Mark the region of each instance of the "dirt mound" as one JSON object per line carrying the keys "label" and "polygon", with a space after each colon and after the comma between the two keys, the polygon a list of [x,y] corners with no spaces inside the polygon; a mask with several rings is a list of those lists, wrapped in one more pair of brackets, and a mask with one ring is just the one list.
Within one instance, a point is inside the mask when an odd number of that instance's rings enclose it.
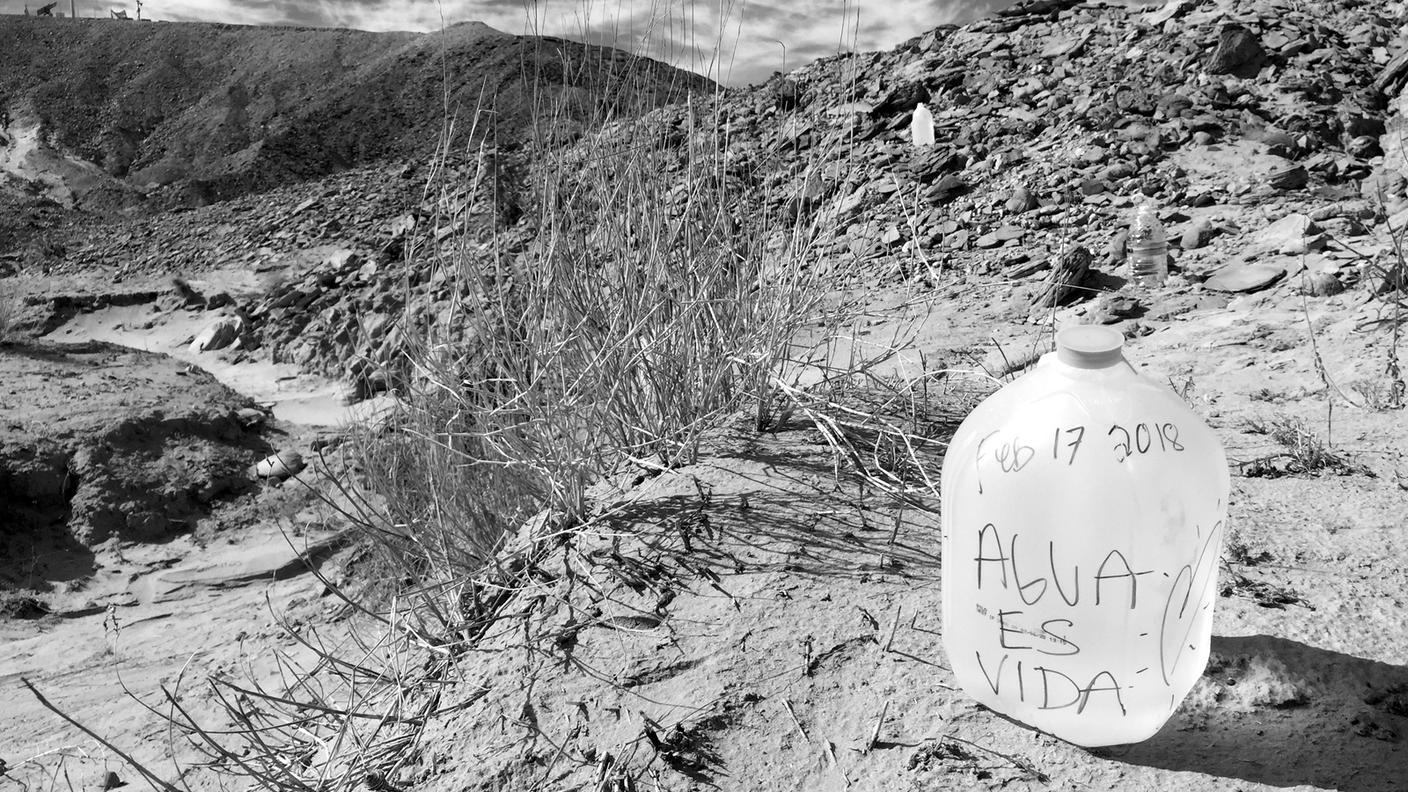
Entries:
{"label": "dirt mound", "polygon": [[[554,131],[528,128],[535,101],[563,100],[569,127],[609,94],[625,103],[672,100],[708,81],[645,59],[557,39],[511,36],[475,22],[428,34],[176,23],[145,24],[114,20],[40,18],[0,15],[0,143],[13,159],[20,148],[48,163],[45,172],[89,168],[80,180],[75,172],[60,185],[48,185],[62,201],[92,208],[133,202],[135,195],[160,187],[150,197],[160,206],[203,204],[389,157],[424,157],[441,144],[448,116],[454,119],[452,149],[466,142],[476,108],[493,111],[502,142]],[[26,176],[19,163],[10,171]]]}
{"label": "dirt mound", "polygon": [[161,355],[103,343],[64,345],[41,340],[0,345],[0,371],[4,371],[7,410],[0,431],[0,519],[6,559],[25,560],[27,582],[14,579],[21,570],[11,567],[0,572],[7,583],[33,585],[73,559],[51,554],[55,549],[89,547],[110,539],[154,541],[184,530],[216,500],[246,488],[251,481],[245,469],[270,447],[252,427],[254,414],[238,412],[252,406],[248,400],[216,382],[209,374]]}

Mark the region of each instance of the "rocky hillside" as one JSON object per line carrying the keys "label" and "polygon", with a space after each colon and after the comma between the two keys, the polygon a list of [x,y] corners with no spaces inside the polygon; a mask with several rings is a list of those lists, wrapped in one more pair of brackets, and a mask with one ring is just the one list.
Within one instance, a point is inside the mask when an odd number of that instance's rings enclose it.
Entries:
{"label": "rocky hillside", "polygon": [[[624,53],[557,39],[507,35],[480,23],[464,23],[426,34],[87,19],[59,19],[0,15],[0,143],[12,174],[22,170],[23,148],[64,161],[63,166],[27,175],[53,189],[56,174],[63,182],[55,197],[83,205],[128,204],[149,196],[160,207],[208,203],[389,158],[424,158],[435,150],[450,119],[456,147],[468,140],[477,107],[494,112],[497,138],[505,142],[547,133],[568,137],[588,113],[617,102],[667,101],[708,81]],[[561,102],[566,111],[558,129],[528,129],[534,102]]]}
{"label": "rocky hillside", "polygon": [[[1405,206],[1397,100],[1402,83],[1402,4],[1177,1],[1145,10],[1070,0],[1041,0],[968,26],[937,28],[888,52],[849,54],[817,61],[756,89],[721,90],[704,103],[666,106],[644,119],[664,137],[683,140],[686,125],[709,117],[729,125],[731,168],[759,175],[756,196],[776,216],[807,216],[834,231],[825,254],[833,272],[934,285],[941,272],[1001,285],[1000,290],[959,288],[952,294],[976,300],[1001,318],[1017,318],[1117,286],[1124,227],[1135,203],[1147,195],[1159,201],[1171,239],[1174,273],[1200,295],[1175,297],[1163,311],[1176,311],[1287,280],[1287,267],[1261,262],[1268,253],[1297,252],[1324,292],[1337,291],[1371,274],[1364,259],[1328,242],[1353,239]],[[449,170],[449,194],[424,191],[428,170],[371,165],[319,181],[298,183],[183,214],[54,233],[10,259],[53,270],[186,274],[216,266],[269,267],[293,252],[321,245],[344,250],[332,270],[289,273],[274,292],[247,305],[275,356],[334,373],[353,357],[388,358],[401,304],[416,301],[429,316],[449,296],[444,284],[417,283],[393,300],[386,285],[403,282],[402,241],[418,234],[452,245],[476,224],[455,212],[492,213],[484,197],[453,194],[472,179],[472,166]],[[211,185],[311,171],[357,160],[359,150],[404,151],[439,127],[438,110],[412,135],[399,120],[421,90],[440,96],[426,72],[418,86],[402,72],[385,114],[358,119],[365,132],[333,136],[336,115],[314,110],[270,124],[271,137],[209,163]],[[210,27],[209,34],[314,61],[283,37],[326,36],[330,43],[366,35],[348,32],[262,31]],[[423,63],[437,38],[404,39],[399,54],[360,59],[360,86],[393,64]],[[500,55],[527,45],[480,28],[456,28],[467,62],[488,57],[472,41],[500,42]],[[910,142],[909,118],[920,101],[936,116],[937,144],[917,150]],[[169,159],[171,133],[152,132],[150,150],[126,165],[129,177]],[[1092,308],[1110,321],[1141,315],[1141,306],[1107,300]],[[69,143],[101,159],[103,132],[95,127]],[[342,142],[301,153],[282,168],[270,164],[323,134]],[[272,118],[274,88],[264,87],[248,118]],[[255,85],[240,68],[219,81],[225,108],[231,85]],[[215,129],[225,121],[193,111],[177,117]],[[351,315],[370,321],[370,336],[346,332]],[[25,20],[21,29],[35,31],[60,22]],[[231,175],[246,155],[262,166]],[[195,108],[219,105],[207,96]]]}

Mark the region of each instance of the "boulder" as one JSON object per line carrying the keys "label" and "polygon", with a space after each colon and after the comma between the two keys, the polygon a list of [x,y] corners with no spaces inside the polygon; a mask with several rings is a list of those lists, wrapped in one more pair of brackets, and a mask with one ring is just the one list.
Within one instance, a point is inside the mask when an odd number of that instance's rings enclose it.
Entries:
{"label": "boulder", "polygon": [[191,343],[190,350],[195,353],[199,353],[226,348],[235,342],[243,332],[244,328],[243,320],[234,316],[227,316],[210,323],[199,333]]}
{"label": "boulder", "polygon": [[1256,34],[1243,25],[1232,23],[1222,26],[1217,46],[1204,67],[1209,74],[1239,74],[1257,70],[1266,55]]}

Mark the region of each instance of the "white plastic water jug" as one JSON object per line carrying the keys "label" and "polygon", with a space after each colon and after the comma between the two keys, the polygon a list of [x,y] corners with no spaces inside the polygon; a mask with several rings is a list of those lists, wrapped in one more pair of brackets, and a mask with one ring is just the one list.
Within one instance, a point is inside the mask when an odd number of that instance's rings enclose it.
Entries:
{"label": "white plastic water jug", "polygon": [[1137,373],[1122,356],[1122,334],[1108,327],[1080,326],[1059,331],[1056,351],[1043,357],[1035,369],[984,400],[959,427],[944,458],[941,483],[943,633],[948,661],[962,690],[991,709],[1078,745],[1097,746],[1138,742],[1157,732],[1203,672],[1208,657],[1219,558],[1230,485],[1224,450],[1211,429],[1168,388]]}
{"label": "white plastic water jug", "polygon": [[935,143],[934,121],[932,113],[924,103],[919,103],[912,113],[911,126],[911,133],[913,142],[916,147],[922,147],[931,145]]}

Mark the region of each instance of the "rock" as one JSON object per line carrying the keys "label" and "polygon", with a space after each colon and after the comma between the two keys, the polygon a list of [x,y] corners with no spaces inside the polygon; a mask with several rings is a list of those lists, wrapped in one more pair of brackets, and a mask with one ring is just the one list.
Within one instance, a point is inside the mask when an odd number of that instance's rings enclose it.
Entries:
{"label": "rock", "polygon": [[1025,230],[1018,226],[1004,224],[993,232],[997,239],[1001,242],[1006,242],[1016,240],[1021,240],[1025,234]]}
{"label": "rock", "polygon": [[362,258],[355,251],[344,248],[340,248],[329,253],[322,261],[320,267],[324,271],[340,275],[348,274],[362,265]]}
{"label": "rock", "polygon": [[1168,119],[1179,118],[1185,110],[1189,110],[1192,106],[1192,101],[1185,95],[1173,92],[1162,95],[1156,105],[1156,115]]}
{"label": "rock", "polygon": [[1144,310],[1139,300],[1133,296],[1113,294],[1104,294],[1097,300],[1091,312],[1091,323],[1102,324],[1113,324],[1126,319],[1139,317],[1144,314]]}
{"label": "rock", "polygon": [[875,105],[871,115],[886,116],[901,113],[908,113],[914,110],[919,103],[929,101],[931,97],[929,89],[921,82],[901,83],[894,87]]}
{"label": "rock", "polygon": [[986,249],[994,248],[1000,246],[1003,242],[998,236],[997,232],[990,232],[980,236],[975,240],[974,245],[979,248]]}
{"label": "rock", "polygon": [[773,91],[775,107],[780,110],[786,111],[795,109],[801,105],[801,89],[795,80],[784,78],[778,82]]}
{"label": "rock", "polygon": [[247,407],[236,410],[236,419],[245,429],[253,429],[263,424],[267,418],[267,414],[262,410],[251,407]]}
{"label": "rock", "polygon": [[1106,251],[1106,261],[1117,266],[1124,263],[1127,257],[1127,249],[1129,232],[1127,228],[1118,230],[1111,239]]}
{"label": "rock", "polygon": [[951,150],[929,146],[917,151],[910,165],[910,171],[919,182],[927,184],[946,174],[957,172],[965,166],[965,158],[956,152]]}
{"label": "rock", "polygon": [[1184,250],[1192,250],[1204,247],[1214,234],[1214,228],[1205,220],[1199,220],[1188,226],[1184,231],[1181,237],[1180,248]]}
{"label": "rock", "polygon": [[1391,719],[1371,707],[1361,707],[1349,721],[1349,725],[1354,734],[1363,737],[1368,737],[1395,744],[1400,738],[1399,732]]}
{"label": "rock", "polygon": [[256,477],[277,480],[282,480],[294,476],[306,466],[301,455],[295,451],[285,451],[267,457],[254,465],[252,471]]}
{"label": "rock", "polygon": [[1267,152],[1278,157],[1288,158],[1294,155],[1297,147],[1296,140],[1292,135],[1280,130],[1267,130],[1260,138],[1262,143],[1266,146]]}
{"label": "rock", "polygon": [[1308,247],[1306,238],[1318,230],[1308,215],[1293,213],[1284,217],[1257,233],[1253,238],[1248,252],[1276,252],[1289,251],[1293,253],[1302,252]]}
{"label": "rock", "polygon": [[206,326],[195,338],[190,345],[190,350],[195,353],[217,350],[228,347],[239,338],[244,329],[244,323],[239,317],[229,316],[217,320]]}
{"label": "rock", "polygon": [[[50,614],[51,610],[47,604],[37,598],[8,592],[0,592],[0,619],[38,620]],[[4,771],[4,763],[0,761],[0,772]]]}
{"label": "rock", "polygon": [[1311,212],[1309,216],[1312,221],[1321,222],[1341,217],[1365,220],[1372,218],[1377,213],[1369,201],[1361,199],[1347,199],[1323,206]]}
{"label": "rock", "polygon": [[1379,139],[1375,136],[1361,135],[1351,139],[1345,149],[1350,155],[1360,159],[1368,159],[1378,156],[1383,153],[1379,143]]}
{"label": "rock", "polygon": [[1115,181],[1133,176],[1138,171],[1135,167],[1126,162],[1117,162],[1102,169],[1099,174],[1099,179],[1108,182]]}
{"label": "rock", "polygon": [[1387,168],[1381,165],[1376,167],[1360,184],[1360,195],[1370,201],[1385,202],[1392,198],[1403,195],[1408,184],[1408,180],[1399,170]]}
{"label": "rock", "polygon": [[1284,268],[1280,266],[1261,264],[1232,263],[1218,270],[1203,284],[1205,288],[1214,291],[1240,293],[1254,292],[1270,286],[1282,278],[1285,274]]}
{"label": "rock", "polygon": [[1037,206],[1037,200],[1025,186],[1018,186],[1004,204],[1008,213],[1013,214],[1021,214],[1036,208]]}
{"label": "rock", "polygon": [[105,792],[122,787],[127,786],[126,782],[121,780],[115,771],[107,771],[104,775],[101,788]]}
{"label": "rock", "polygon": [[1236,23],[1224,24],[1220,32],[1217,46],[1205,65],[1206,71],[1211,74],[1226,74],[1254,72],[1265,58],[1265,53],[1256,34],[1244,26]]}
{"label": "rock", "polygon": [[344,404],[350,405],[355,404],[370,398],[389,389],[389,383],[385,372],[377,369],[370,369],[351,376],[342,391],[342,400]]}
{"label": "rock", "polygon": [[1408,80],[1408,49],[1405,49],[1388,62],[1375,78],[1373,85],[1374,89],[1383,94],[1390,96],[1395,96],[1399,94]]}
{"label": "rock", "polygon": [[1104,194],[1110,191],[1110,186],[1102,180],[1094,178],[1082,179],[1079,189],[1084,196],[1090,197]]}
{"label": "rock", "polygon": [[1267,174],[1266,179],[1267,184],[1275,189],[1285,191],[1299,189],[1305,187],[1309,180],[1309,174],[1305,167],[1299,164],[1275,170]]}
{"label": "rock", "polygon": [[968,191],[969,185],[961,177],[954,175],[948,175],[939,180],[929,191],[930,198],[939,203],[946,203]]}
{"label": "rock", "polygon": [[1318,272],[1306,276],[1301,286],[1301,293],[1312,296],[1332,296],[1344,292],[1346,288],[1336,275],[1326,272]]}
{"label": "rock", "polygon": [[794,194],[788,200],[785,211],[790,218],[796,219],[810,215],[824,201],[830,197],[834,185],[826,181],[818,175],[811,175],[805,179]]}
{"label": "rock", "polygon": [[1161,8],[1145,12],[1144,17],[1145,22],[1152,26],[1161,26],[1169,20],[1183,15],[1197,4],[1196,0],[1168,0]]}

